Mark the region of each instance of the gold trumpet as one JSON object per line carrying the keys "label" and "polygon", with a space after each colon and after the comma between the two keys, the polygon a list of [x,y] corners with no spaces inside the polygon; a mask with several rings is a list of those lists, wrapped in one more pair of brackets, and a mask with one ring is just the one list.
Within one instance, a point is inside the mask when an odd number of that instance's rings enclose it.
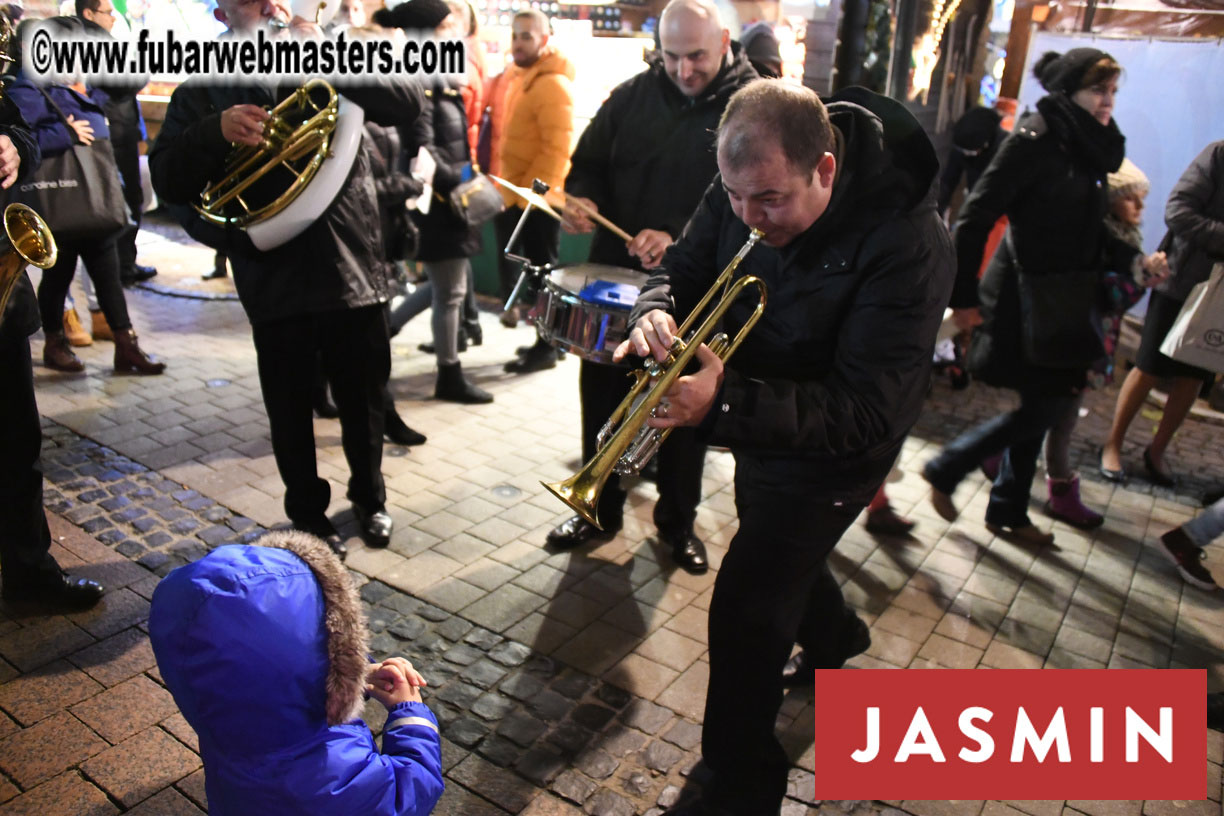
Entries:
{"label": "gold trumpet", "polygon": [[57,245],[47,224],[34,210],[24,204],[12,203],[5,208],[3,214],[4,235],[0,237],[0,322],[2,322],[7,304],[15,285],[24,273],[25,266],[29,264],[45,269],[54,265],[57,259]]}
{"label": "gold trumpet", "polygon": [[[670,433],[670,429],[650,428],[646,423],[704,343],[725,362],[733,354],[762,315],[767,301],[767,288],[760,278],[748,275],[733,281],[734,273],[743,259],[764,234],[753,228],[747,240],[679,328],[666,358],[660,362],[649,357],[640,370],[632,372],[636,380],[629,393],[609,418],[599,434],[597,453],[580,471],[565,481],[541,484],[590,523],[603,530],[597,515],[599,498],[610,474],[629,475],[639,473]],[[713,333],[725,313],[746,288],[754,285],[758,288],[759,304],[732,340],[723,332]],[[720,288],[721,297],[698,327],[689,334],[692,325],[705,311]]]}

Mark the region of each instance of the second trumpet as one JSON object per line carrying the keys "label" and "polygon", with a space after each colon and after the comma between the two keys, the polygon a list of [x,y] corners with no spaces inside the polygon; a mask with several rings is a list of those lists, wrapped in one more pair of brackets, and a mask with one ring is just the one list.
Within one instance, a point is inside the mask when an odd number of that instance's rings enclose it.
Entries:
{"label": "second trumpet", "polygon": [[[636,380],[629,393],[609,418],[598,436],[598,452],[578,473],[561,482],[541,484],[586,520],[602,530],[597,514],[600,496],[610,474],[629,475],[639,473],[670,433],[670,429],[650,428],[646,423],[704,343],[724,362],[733,354],[762,315],[767,301],[767,289],[762,279],[749,275],[734,280],[735,269],[764,234],[753,228],[747,240],[678,329],[667,357],[662,362],[650,358],[633,375]],[[758,304],[733,339],[715,330],[730,307],[749,285],[758,289]],[[720,299],[702,319],[716,294]],[[691,328],[700,318],[702,323],[695,329]]]}

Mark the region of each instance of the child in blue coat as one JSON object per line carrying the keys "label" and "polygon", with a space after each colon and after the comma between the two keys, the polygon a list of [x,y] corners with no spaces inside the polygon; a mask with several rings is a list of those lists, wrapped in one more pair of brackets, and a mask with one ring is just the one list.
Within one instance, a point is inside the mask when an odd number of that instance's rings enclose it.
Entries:
{"label": "child in blue coat", "polygon": [[[210,813],[217,816],[290,814],[320,816],[422,816],[432,810],[443,790],[437,722],[419,695],[425,680],[401,657],[371,665],[367,656],[369,634],[355,587],[340,562],[323,541],[304,533],[283,530],[261,538],[258,546],[225,546],[165,577],[154,593],[148,628],[161,675],[183,714],[199,736]],[[360,714],[366,692],[388,708],[381,753]]]}

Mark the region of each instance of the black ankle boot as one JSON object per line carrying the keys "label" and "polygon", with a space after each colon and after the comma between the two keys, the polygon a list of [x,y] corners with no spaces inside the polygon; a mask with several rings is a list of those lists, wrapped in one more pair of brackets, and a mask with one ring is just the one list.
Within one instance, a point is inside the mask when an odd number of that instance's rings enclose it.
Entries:
{"label": "black ankle boot", "polygon": [[480,346],[483,342],[483,331],[478,319],[464,320],[461,328],[460,335],[461,343],[464,339],[473,346]]}
{"label": "black ankle boot", "polygon": [[435,399],[444,400],[467,404],[479,404],[490,403],[494,400],[492,394],[468,382],[463,374],[459,363],[448,365],[439,365],[435,393]]}

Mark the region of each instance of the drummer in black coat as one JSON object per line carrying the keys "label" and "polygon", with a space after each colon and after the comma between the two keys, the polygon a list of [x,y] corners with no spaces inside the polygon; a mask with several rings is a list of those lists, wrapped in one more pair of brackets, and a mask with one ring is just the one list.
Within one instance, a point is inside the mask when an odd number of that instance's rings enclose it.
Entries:
{"label": "drummer in black coat", "polygon": [[[628,243],[593,223],[578,206],[566,209],[566,231],[584,233],[595,229],[590,261],[641,270],[656,268],[666,248],[677,238],[717,171],[713,134],[731,94],[758,77],[738,46],[733,47],[715,6],[705,0],[673,0],[664,10],[660,22],[661,55],[653,55],[647,69],[615,88],[579,140],[565,184],[565,191],[635,237]],[[701,485],[705,448],[691,428],[673,432],[658,454],[658,491],[654,519],[661,542],[670,548],[677,565],[699,575],[709,569],[704,545],[692,531]],[[597,451],[596,436],[607,418],[627,393],[630,382],[623,367],[582,361],[580,376],[583,428],[583,459],[590,460]],[[569,548],[610,538],[620,529],[626,492],[614,474],[602,493],[598,513],[604,533],[576,515],[549,533],[547,543],[554,548]]]}

